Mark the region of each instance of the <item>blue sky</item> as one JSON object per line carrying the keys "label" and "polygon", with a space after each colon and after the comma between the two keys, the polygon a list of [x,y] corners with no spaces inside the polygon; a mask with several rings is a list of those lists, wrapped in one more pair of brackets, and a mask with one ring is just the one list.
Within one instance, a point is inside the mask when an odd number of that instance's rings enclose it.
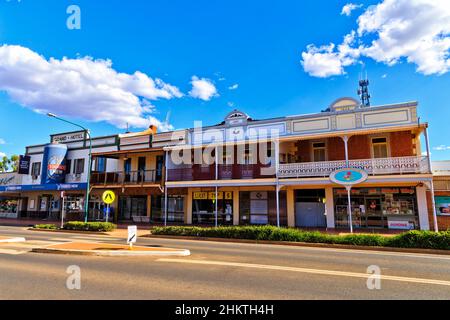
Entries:
{"label": "blue sky", "polygon": [[[0,56],[0,106],[3,115],[0,125],[0,153],[22,154],[26,145],[46,143],[50,134],[74,129],[70,126],[49,118],[35,110],[56,112],[89,127],[95,136],[123,132],[126,121],[137,127],[143,127],[149,116],[156,124],[165,119],[167,112],[171,110],[170,123],[173,128],[192,127],[195,120],[202,120],[206,124],[218,124],[231,109],[238,108],[257,119],[287,115],[318,112],[326,108],[334,99],[344,96],[356,96],[357,82],[363,64],[371,82],[372,105],[418,100],[421,120],[430,122],[430,136],[433,160],[450,159],[449,123],[450,77],[447,41],[450,30],[449,10],[442,9],[446,4],[437,0],[434,8],[420,7],[428,4],[426,0],[353,1],[352,11],[342,10],[351,1],[287,1],[151,0],[108,1],[60,0],[0,0]],[[396,39],[394,48],[387,46],[384,37],[395,37],[398,33],[395,23],[399,18],[413,26],[419,23],[424,31],[418,31],[412,27]],[[67,7],[73,4],[81,9],[81,30],[67,29]],[[73,72],[82,69],[88,76],[71,78]],[[426,41],[432,39],[432,48],[421,47]],[[32,92],[37,88],[44,88],[38,96]],[[100,95],[91,88],[105,88]],[[156,82],[150,90],[142,86]],[[134,105],[128,113],[127,100]],[[352,35],[352,29],[356,32],[344,42],[345,35]],[[46,66],[50,58],[57,60]],[[71,61],[62,63],[63,56]],[[443,13],[436,20],[436,12]],[[111,66],[103,60],[111,60]]]}

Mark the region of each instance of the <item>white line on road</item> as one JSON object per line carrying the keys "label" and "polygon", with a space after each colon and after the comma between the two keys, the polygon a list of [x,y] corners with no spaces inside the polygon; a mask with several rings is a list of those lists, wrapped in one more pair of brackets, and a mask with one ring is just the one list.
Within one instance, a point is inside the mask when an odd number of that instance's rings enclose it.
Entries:
{"label": "white line on road", "polygon": [[0,248],[0,254],[18,255],[21,254],[28,252],[26,251],[16,250],[12,249],[8,249]]}
{"label": "white line on road", "polygon": [[[339,271],[304,268],[283,266],[269,265],[256,264],[220,261],[201,260],[177,259],[164,258],[156,260],[162,262],[184,263],[191,264],[212,265],[234,267],[250,268],[270,270],[285,271],[298,272],[303,273],[325,275],[344,277],[368,278],[372,274]],[[381,275],[381,280],[385,280],[405,282],[450,286],[450,281],[430,279],[407,277],[392,276],[386,275]]]}
{"label": "white line on road", "polygon": [[[253,247],[262,248],[266,246],[271,248],[295,250],[304,251],[316,251],[340,253],[361,254],[370,255],[393,256],[412,258],[437,259],[440,260],[450,260],[450,255],[444,255],[428,253],[411,253],[407,252],[385,251],[353,249],[335,248],[320,247],[296,246],[285,245],[281,244],[249,243],[227,242],[219,242],[220,245],[226,246]],[[162,239],[177,242],[182,242],[201,243],[205,244],[207,243],[218,244],[218,241],[200,240],[202,241],[196,240],[174,239],[170,238],[152,238],[158,240]]]}

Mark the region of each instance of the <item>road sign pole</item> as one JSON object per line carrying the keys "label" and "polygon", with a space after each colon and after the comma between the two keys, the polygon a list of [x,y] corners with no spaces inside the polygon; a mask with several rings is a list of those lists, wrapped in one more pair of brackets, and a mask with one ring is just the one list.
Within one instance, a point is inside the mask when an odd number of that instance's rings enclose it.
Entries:
{"label": "road sign pole", "polygon": [[349,224],[350,228],[350,232],[353,233],[352,213],[351,202],[351,186],[346,186],[348,198],[348,207],[347,205],[348,210]]}
{"label": "road sign pole", "polygon": [[106,217],[106,222],[108,222],[109,215],[110,209],[110,204],[107,204]]}
{"label": "road sign pole", "polygon": [[64,219],[65,209],[64,192],[61,192],[62,199],[61,210],[61,230],[64,226]]}

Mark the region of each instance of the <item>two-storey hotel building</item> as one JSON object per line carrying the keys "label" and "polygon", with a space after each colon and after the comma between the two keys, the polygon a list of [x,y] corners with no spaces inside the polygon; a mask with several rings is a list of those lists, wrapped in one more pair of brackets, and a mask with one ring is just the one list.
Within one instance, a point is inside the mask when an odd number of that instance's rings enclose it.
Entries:
{"label": "two-storey hotel building", "polygon": [[118,151],[94,153],[93,158],[115,159],[118,164],[117,172],[93,172],[91,184],[98,190],[112,189],[117,191],[117,221],[132,220],[139,222],[214,225],[268,224],[293,227],[328,228],[349,228],[347,192],[344,188],[332,182],[329,177],[332,172],[341,168],[358,168],[367,172],[369,179],[351,189],[351,207],[353,226],[357,228],[430,229],[426,191],[430,187],[432,179],[427,133],[427,123],[421,123],[417,114],[417,102],[411,102],[379,106],[363,107],[353,98],[343,98],[335,101],[324,111],[314,114],[289,116],[260,120],[253,119],[244,112],[235,110],[226,115],[222,123],[211,126],[195,125],[190,129],[158,134],[151,130],[143,132],[119,135]]}
{"label": "two-storey hotel building", "polygon": [[[113,190],[117,197],[112,206],[112,215],[116,222],[215,225],[267,224],[303,228],[349,228],[347,190],[330,180],[330,174],[341,168],[356,168],[364,170],[368,175],[367,180],[351,188],[351,205],[353,228],[412,229],[433,230],[433,215],[427,211],[434,209],[433,196],[426,195],[432,191],[432,177],[426,123],[420,122],[417,102],[365,107],[353,98],[340,98],[323,111],[313,114],[286,116],[268,119],[253,119],[243,111],[235,110],[226,115],[222,123],[206,126],[195,123],[193,128],[159,133],[154,126],[145,131],[95,138],[90,179],[90,219],[104,219],[100,196],[104,190]],[[53,195],[52,202],[60,199],[54,189],[43,192],[28,190],[22,192],[13,186],[0,187],[0,197],[13,196],[23,200],[27,198],[27,213],[17,213],[19,217],[29,215],[31,196],[35,197],[34,206],[48,210],[39,200],[43,193]],[[75,177],[78,183],[85,183],[86,160],[81,164],[75,160],[71,160],[72,172],[66,176],[66,182]],[[76,196],[80,209],[86,194],[82,185],[62,196]],[[76,155],[78,144],[86,157],[86,139],[69,143],[70,154]],[[27,147],[27,153],[38,159],[45,146]],[[82,174],[73,176],[73,167],[84,168]],[[21,180],[30,185],[30,177],[23,176]]]}

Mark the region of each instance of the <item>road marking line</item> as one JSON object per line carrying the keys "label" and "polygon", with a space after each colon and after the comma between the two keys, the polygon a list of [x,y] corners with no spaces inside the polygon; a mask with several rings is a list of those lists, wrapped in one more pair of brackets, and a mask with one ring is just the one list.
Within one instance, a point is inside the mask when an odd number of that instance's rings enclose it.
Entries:
{"label": "road marking line", "polygon": [[450,260],[450,256],[432,254],[420,253],[397,252],[380,251],[349,249],[345,249],[335,248],[337,249],[329,248],[307,247],[302,247],[298,246],[303,250],[316,251],[322,250],[323,251],[327,251],[341,253],[367,254],[372,255],[398,256],[405,257],[418,258],[435,259]]}
{"label": "road marking line", "polygon": [[[283,244],[249,243],[227,242],[220,242],[221,245],[247,247],[256,246],[260,247],[267,246],[274,248],[279,248],[297,250],[302,251],[325,251],[339,253],[348,253],[359,254],[374,255],[395,256],[417,258],[433,259],[446,260],[450,260],[450,256],[446,255],[442,255],[430,253],[417,253],[407,252],[385,251],[370,250],[352,249],[336,248],[305,246],[299,246]],[[158,240],[168,240],[188,242],[197,243],[210,243],[217,244],[219,241],[205,240],[191,240],[183,239],[161,238],[152,238]]]}
{"label": "road marking line", "polygon": [[[244,263],[219,261],[201,260],[175,259],[162,258],[157,260],[161,262],[169,262],[193,264],[210,265],[237,267],[261,269],[271,270],[286,271],[305,273],[314,274],[336,276],[345,277],[368,278],[372,274],[364,273],[349,272],[306,268],[282,266],[268,265]],[[430,279],[407,277],[381,275],[381,280],[385,280],[417,283],[450,286],[450,281]]]}
{"label": "road marking line", "polygon": [[0,249],[0,254],[4,254],[15,255],[23,254],[27,252],[28,251],[22,251],[11,249]]}

